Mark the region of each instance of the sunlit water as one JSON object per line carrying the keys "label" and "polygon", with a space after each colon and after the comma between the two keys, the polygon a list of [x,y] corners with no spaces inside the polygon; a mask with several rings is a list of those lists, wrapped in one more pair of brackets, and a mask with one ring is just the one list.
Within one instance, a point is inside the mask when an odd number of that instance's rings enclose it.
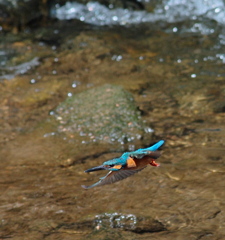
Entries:
{"label": "sunlit water", "polygon": [[154,12],[150,13],[146,11],[136,11],[118,8],[119,9],[110,9],[104,6],[97,2],[90,2],[85,5],[79,3],[73,2],[68,2],[63,6],[55,5],[52,9],[52,16],[62,20],[69,19],[78,19],[85,22],[97,25],[112,25],[117,24],[121,25],[132,24],[139,24],[145,22],[153,22],[160,21],[173,22],[177,22],[188,19],[193,20],[199,17],[204,17],[216,21],[220,24],[225,24],[225,6],[222,0],[213,1],[208,0],[188,1],[188,2],[181,0],[174,0],[166,1],[164,0],[163,3],[159,3],[156,7]]}
{"label": "sunlit water", "polygon": [[[1,175],[1,225],[0,238],[31,239],[152,239],[195,239],[223,239],[225,235],[224,184],[225,161],[224,157],[225,81],[224,65],[225,61],[223,18],[224,5],[222,1],[189,1],[187,5],[184,1],[163,1],[153,12],[118,9],[109,9],[97,3],[89,3],[85,5],[68,3],[54,10],[57,18],[77,18],[92,24],[89,28],[65,39],[57,50],[55,46],[33,42],[25,51],[35,55],[35,51],[42,54],[43,58],[30,57],[19,63],[16,58],[23,59],[19,48],[12,46],[11,52],[2,48],[1,55],[3,72],[1,77],[0,134],[1,140],[0,157],[2,162]],[[52,126],[51,118],[60,102],[88,89],[97,87],[106,83],[119,85],[131,92],[142,112],[142,117],[149,129],[154,128],[154,135],[150,143],[162,139],[166,140],[161,156],[158,160],[162,166],[158,168],[148,167],[140,173],[118,183],[85,191],[80,186],[91,184],[107,173],[102,171],[87,175],[84,170],[101,164],[105,161],[122,155],[121,148],[115,144],[113,152],[109,144],[99,144],[91,142],[82,145],[79,137],[71,143],[55,133],[56,126]],[[138,218],[147,220],[149,216],[163,227],[148,229],[149,222],[143,220],[138,226]],[[63,35],[64,28],[51,29]],[[22,37],[19,43],[27,46]],[[109,28],[102,25],[114,25]],[[103,26],[96,29],[94,25]],[[136,142],[132,143],[134,151]],[[134,24],[130,28],[128,22]]]}

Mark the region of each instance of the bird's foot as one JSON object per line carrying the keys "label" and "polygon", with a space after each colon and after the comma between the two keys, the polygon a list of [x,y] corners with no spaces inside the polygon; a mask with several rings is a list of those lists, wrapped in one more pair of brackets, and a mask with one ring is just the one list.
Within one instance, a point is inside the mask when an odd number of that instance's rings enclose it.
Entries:
{"label": "bird's foot", "polygon": [[155,160],[151,160],[151,162],[149,164],[153,166],[158,167],[161,165],[157,163],[156,164]]}

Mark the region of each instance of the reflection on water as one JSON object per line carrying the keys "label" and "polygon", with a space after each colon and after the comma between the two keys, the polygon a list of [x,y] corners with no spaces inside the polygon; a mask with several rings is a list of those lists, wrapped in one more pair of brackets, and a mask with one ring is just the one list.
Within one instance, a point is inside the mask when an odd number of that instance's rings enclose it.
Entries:
{"label": "reflection on water", "polygon": [[[223,239],[225,235],[224,183],[225,179],[224,134],[225,125],[224,32],[222,22],[209,21],[212,11],[219,16],[223,10],[223,2],[216,1],[210,6],[209,1],[189,2],[185,14],[186,20],[171,23],[165,20],[165,15],[174,9],[178,16],[183,7],[183,1],[166,1],[166,8],[158,6],[152,15],[164,16],[163,21],[127,27],[115,26],[109,29],[104,27],[97,28],[90,26],[84,30],[80,27],[73,33],[77,26],[74,22],[57,22],[57,38],[61,33],[64,37],[55,50],[54,36],[50,44],[39,44],[40,32],[32,31],[34,37],[24,43],[24,36],[14,41],[7,41],[11,53],[0,52],[3,60],[1,67],[10,69],[14,73],[20,65],[36,59],[39,63],[30,71],[18,75],[9,80],[2,73],[0,101],[0,144],[1,174],[0,189],[1,213],[0,238],[29,239],[167,239],[208,239]],[[77,94],[92,88],[91,92],[106,83],[122,86],[133,95],[141,113],[140,117],[149,131],[154,128],[154,134],[147,143],[140,136],[139,143],[142,148],[160,139],[167,140],[160,161],[161,168],[146,168],[143,172],[121,182],[89,190],[82,189],[81,185],[91,182],[103,174],[97,172],[87,175],[84,170],[100,164],[121,154],[121,143],[114,143],[113,148],[107,143],[91,142],[80,144],[81,131],[76,137],[78,141],[66,142],[60,134],[55,134],[58,125],[53,125],[54,111],[65,99],[78,96]],[[192,16],[197,14],[196,10],[202,3],[203,7],[197,19]],[[124,150],[136,146],[137,141],[131,142],[129,146],[125,145]],[[64,36],[65,29],[70,29],[70,35]],[[5,42],[9,35],[5,34]],[[45,36],[41,40],[50,39]]]}
{"label": "reflection on water", "polygon": [[96,215],[95,219],[96,227],[97,229],[105,225],[109,225],[112,228],[124,228],[126,225],[126,228],[134,229],[137,222],[137,219],[135,215],[133,214],[129,214],[111,213],[106,213],[104,214]]}
{"label": "reflection on water", "polygon": [[[22,75],[29,71],[33,68],[39,65],[39,59],[36,57],[31,60],[27,62],[11,67],[7,67],[4,69],[6,72],[7,73],[2,73],[2,76],[0,76],[0,79],[7,79],[9,80],[13,78],[17,75]],[[32,78],[31,83],[34,83],[34,81]],[[3,71],[3,68],[0,70]]]}

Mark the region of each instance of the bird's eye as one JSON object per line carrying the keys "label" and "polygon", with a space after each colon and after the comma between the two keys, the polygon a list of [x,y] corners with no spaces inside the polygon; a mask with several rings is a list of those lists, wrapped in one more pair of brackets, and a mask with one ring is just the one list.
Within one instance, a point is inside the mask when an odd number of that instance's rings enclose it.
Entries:
{"label": "bird's eye", "polygon": [[110,164],[112,165],[109,165],[109,167],[114,167],[114,164]]}

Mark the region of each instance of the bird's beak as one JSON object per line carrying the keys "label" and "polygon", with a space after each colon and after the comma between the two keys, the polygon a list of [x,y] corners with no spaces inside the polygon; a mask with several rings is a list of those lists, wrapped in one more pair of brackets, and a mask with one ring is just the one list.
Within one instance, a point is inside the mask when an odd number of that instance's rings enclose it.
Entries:
{"label": "bird's beak", "polygon": [[87,170],[84,171],[86,172],[91,172],[101,170],[107,170],[107,168],[103,165],[95,167],[94,167]]}

